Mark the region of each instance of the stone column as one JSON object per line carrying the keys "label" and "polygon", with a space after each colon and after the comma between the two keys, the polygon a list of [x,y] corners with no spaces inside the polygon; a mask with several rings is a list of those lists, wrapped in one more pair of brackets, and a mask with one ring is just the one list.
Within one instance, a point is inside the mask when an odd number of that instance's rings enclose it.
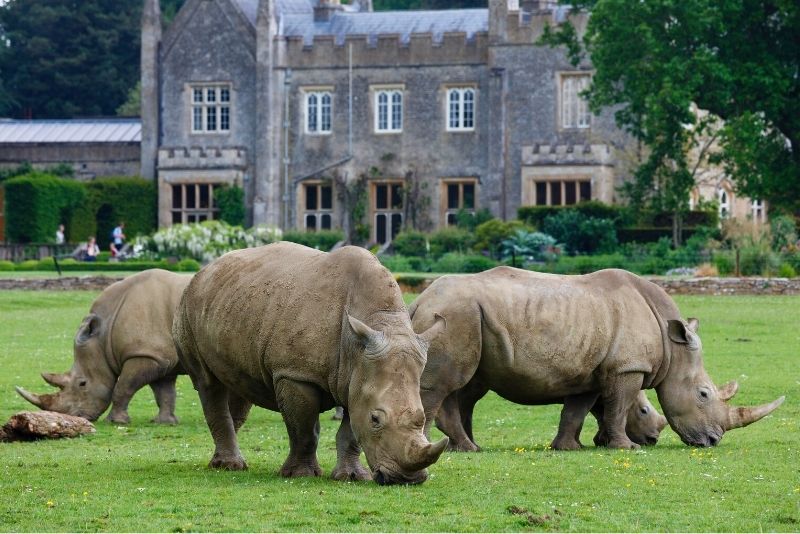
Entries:
{"label": "stone column", "polygon": [[141,120],[142,124],[141,141],[141,168],[140,173],[142,177],[152,180],[157,177],[156,169],[160,127],[159,122],[159,102],[160,98],[159,83],[159,55],[162,29],[162,25],[159,0],[145,0],[141,22],[141,51],[140,55],[141,69]]}

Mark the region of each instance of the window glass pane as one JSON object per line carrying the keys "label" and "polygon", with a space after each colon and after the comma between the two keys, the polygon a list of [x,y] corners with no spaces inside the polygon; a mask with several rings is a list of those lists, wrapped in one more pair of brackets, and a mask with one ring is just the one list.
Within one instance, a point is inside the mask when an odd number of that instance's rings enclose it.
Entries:
{"label": "window glass pane", "polygon": [[380,184],[376,186],[376,209],[388,209],[388,186],[384,184]]}
{"label": "window glass pane", "polygon": [[391,234],[392,240],[401,231],[402,225],[402,215],[398,213],[391,214]]}
{"label": "window glass pane", "polygon": [[464,91],[464,102],[463,106],[464,110],[463,115],[463,121],[462,128],[474,128],[474,92],[471,88]]}
{"label": "window glass pane", "polygon": [[456,90],[452,90],[448,93],[449,105],[449,128],[459,128],[459,92]]}
{"label": "window glass pane", "polygon": [[195,184],[185,185],[185,195],[186,199],[185,208],[197,208],[195,191]]}
{"label": "window glass pane", "polygon": [[468,209],[475,209],[475,184],[471,183],[466,183],[468,184],[463,184],[463,208]]}
{"label": "window glass pane", "polygon": [[402,185],[398,184],[391,184],[391,207],[394,209],[398,208],[402,208],[403,203],[402,196]]}
{"label": "window glass pane", "polygon": [[202,131],[203,127],[202,119],[203,109],[202,107],[193,107],[193,125],[192,127],[194,131]]}
{"label": "window glass pane", "polygon": [[208,216],[206,213],[196,214],[196,222],[202,222],[208,220]]}
{"label": "window glass pane", "polygon": [[178,211],[173,211],[172,214],[172,224],[182,224],[182,212]]}
{"label": "window glass pane", "polygon": [[211,103],[217,102],[216,101],[216,89],[214,88],[208,88],[206,91],[206,102]]}
{"label": "window glass pane", "polygon": [[387,214],[377,214],[376,219],[376,241],[382,244],[387,242]]}
{"label": "window glass pane", "polygon": [[457,218],[455,213],[448,213],[446,217],[446,224],[449,226],[453,226],[457,225]]}
{"label": "window glass pane", "polygon": [[565,181],[565,204],[570,205],[575,204],[577,201],[576,196],[576,192],[577,182],[573,181]]}
{"label": "window glass pane", "polygon": [[220,130],[224,131],[228,131],[230,128],[230,111],[229,107],[225,106],[220,108]]}
{"label": "window glass pane", "polygon": [[320,208],[327,210],[332,209],[332,186],[328,185],[320,186],[321,194],[321,203]]}
{"label": "window glass pane", "polygon": [[459,209],[459,184],[447,184],[447,209]]}
{"label": "window glass pane", "polygon": [[551,205],[562,205],[561,196],[561,187],[562,183],[559,181],[554,182],[550,182],[551,198]]}
{"label": "window glass pane", "polygon": [[402,94],[397,91],[392,93],[392,130],[402,130]]}
{"label": "window glass pane", "polygon": [[586,201],[591,200],[591,181],[583,181],[579,183],[580,189],[580,201]]}
{"label": "window glass pane", "polygon": [[202,89],[198,88],[194,88],[196,89],[193,89],[193,102],[198,103],[202,103],[203,101],[203,93]]}
{"label": "window glass pane", "polygon": [[320,217],[320,228],[324,230],[330,230],[331,228],[332,218],[330,214],[322,214]]}
{"label": "window glass pane", "polygon": [[172,205],[173,209],[182,209],[182,186],[178,185],[172,185]]}
{"label": "window glass pane", "polygon": [[388,130],[388,96],[386,92],[379,92],[378,95],[378,130]]}
{"label": "window glass pane", "polygon": [[305,185],[306,201],[306,210],[314,210],[318,209],[318,190],[317,185]]}
{"label": "window glass pane", "polygon": [[207,184],[201,184],[197,187],[199,187],[199,208],[208,208],[210,204],[209,203],[210,197],[209,192],[210,186]]}
{"label": "window glass pane", "polygon": [[307,128],[309,132],[317,132],[317,98],[316,94],[309,94],[307,101],[307,122],[308,126]]}
{"label": "window glass pane", "polygon": [[230,100],[230,90],[227,88],[221,88],[220,91],[220,101],[223,102],[229,102]]}
{"label": "window glass pane", "polygon": [[536,185],[536,198],[535,205],[547,205],[547,182],[538,182],[534,185]]}
{"label": "window glass pane", "polygon": [[211,131],[216,131],[217,127],[217,107],[209,107],[205,109],[207,113],[206,120],[206,130]]}
{"label": "window glass pane", "polygon": [[305,217],[305,229],[308,231],[315,231],[317,228],[317,218],[315,214],[307,214]]}
{"label": "window glass pane", "polygon": [[331,131],[331,94],[324,93],[321,99],[321,109],[320,130],[326,132]]}

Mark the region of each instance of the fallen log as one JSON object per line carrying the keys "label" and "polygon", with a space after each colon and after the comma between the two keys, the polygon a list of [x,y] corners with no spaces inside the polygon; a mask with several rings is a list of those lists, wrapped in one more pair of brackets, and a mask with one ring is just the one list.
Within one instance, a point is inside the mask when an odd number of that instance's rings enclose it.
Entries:
{"label": "fallen log", "polygon": [[31,441],[41,439],[50,439],[69,438],[95,432],[95,426],[85,418],[49,411],[26,412],[15,414],[9,420],[0,430],[0,441]]}

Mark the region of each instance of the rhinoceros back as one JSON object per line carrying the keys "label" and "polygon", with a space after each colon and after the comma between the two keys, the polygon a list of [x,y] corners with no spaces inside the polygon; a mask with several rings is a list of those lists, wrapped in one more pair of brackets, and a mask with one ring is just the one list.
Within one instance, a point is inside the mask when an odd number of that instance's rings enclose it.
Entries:
{"label": "rhinoceros back", "polygon": [[189,374],[217,378],[257,404],[274,409],[272,384],[281,377],[313,383],[325,390],[330,390],[330,382],[342,352],[341,334],[345,312],[363,320],[377,311],[405,310],[401,293],[391,274],[368,252],[356,247],[345,247],[333,253],[326,253],[291,243],[280,243],[225,254],[197,274],[185,293],[174,327],[175,340],[185,360],[194,359]]}

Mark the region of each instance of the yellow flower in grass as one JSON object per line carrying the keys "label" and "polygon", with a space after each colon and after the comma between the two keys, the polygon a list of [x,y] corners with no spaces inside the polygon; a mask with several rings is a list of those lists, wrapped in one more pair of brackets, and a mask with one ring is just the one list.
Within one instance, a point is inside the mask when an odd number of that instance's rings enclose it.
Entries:
{"label": "yellow flower in grass", "polygon": [[46,503],[46,506],[49,508],[51,508],[55,506],[55,505],[54,501],[50,500],[49,499]]}

